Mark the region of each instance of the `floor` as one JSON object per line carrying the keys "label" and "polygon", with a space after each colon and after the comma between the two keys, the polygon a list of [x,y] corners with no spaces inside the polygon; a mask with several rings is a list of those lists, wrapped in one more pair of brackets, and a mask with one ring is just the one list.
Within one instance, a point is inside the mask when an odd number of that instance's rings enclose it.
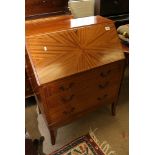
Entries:
{"label": "floor", "polygon": [[101,141],[101,142],[105,140],[110,144],[113,150],[115,150],[117,155],[128,155],[129,153],[129,138],[128,140],[129,132],[129,74],[129,70],[130,69],[126,68],[123,81],[122,84],[120,95],[117,108],[117,112],[116,116],[112,116],[110,112],[110,107],[104,107],[88,114],[84,117],[70,124],[65,126],[58,129],[56,143],[53,147],[49,141],[49,135],[45,125],[44,122],[41,117],[38,117],[36,110],[36,105],[27,106],[26,108],[25,117],[25,122],[26,128],[28,131],[32,139],[39,138],[41,134],[42,135],[46,137],[45,139],[43,151],[47,154],[59,148],[68,143],[76,138],[86,134],[88,133],[90,129],[95,130],[95,134],[99,141]]}

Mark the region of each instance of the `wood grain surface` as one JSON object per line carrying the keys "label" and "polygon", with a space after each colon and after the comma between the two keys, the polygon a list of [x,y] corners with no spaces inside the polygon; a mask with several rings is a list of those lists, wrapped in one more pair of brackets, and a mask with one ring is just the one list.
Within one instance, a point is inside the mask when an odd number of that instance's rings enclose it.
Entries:
{"label": "wood grain surface", "polygon": [[68,7],[68,1],[70,0],[25,0],[25,16],[26,18],[30,18],[34,17],[35,18],[49,16],[51,15],[64,14],[68,12],[69,12]]}
{"label": "wood grain surface", "polygon": [[91,25],[102,23],[113,23],[112,21],[106,18],[99,16],[93,16],[81,18],[73,19],[73,16],[71,15],[60,15],[62,16],[57,16],[53,17],[43,18],[31,20],[27,20],[25,23],[25,30],[26,36],[36,35],[41,34],[48,33],[56,31],[72,29],[77,27]]}
{"label": "wood grain surface", "polygon": [[118,98],[119,91],[124,69],[124,65],[125,59],[122,47],[115,28],[114,23],[110,20],[99,16],[74,19],[70,16],[63,16],[59,17],[33,20],[26,22],[26,35],[27,69],[28,73],[31,78],[30,82],[33,88],[40,110],[44,117],[50,131],[52,144],[55,144],[55,137],[56,129],[61,126],[71,122],[76,119],[83,116],[87,113],[105,104],[111,104],[111,111],[114,116],[116,112],[116,105]]}
{"label": "wood grain surface", "polygon": [[[87,27],[82,26],[77,28],[51,32],[43,34],[33,35],[26,37],[26,45],[29,56],[30,56],[36,72],[38,80],[40,85],[65,77],[91,69],[112,62],[122,59],[124,55],[122,51],[122,47],[120,44],[115,27],[112,23],[105,23],[101,24],[99,21],[99,24],[87,26]],[[108,28],[108,30],[105,29]]]}

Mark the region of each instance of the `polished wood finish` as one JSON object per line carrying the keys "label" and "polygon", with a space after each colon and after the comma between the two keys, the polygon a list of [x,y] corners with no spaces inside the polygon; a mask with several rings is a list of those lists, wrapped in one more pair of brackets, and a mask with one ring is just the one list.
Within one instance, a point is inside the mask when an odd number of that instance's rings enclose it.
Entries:
{"label": "polished wood finish", "polygon": [[[36,74],[38,79],[39,85],[43,84],[78,73],[112,62],[122,58],[123,53],[122,52],[121,45],[119,48],[118,45],[119,41],[114,38],[118,35],[115,33],[114,35],[115,27],[108,24],[103,25],[99,24],[91,27],[84,27],[76,29],[65,30],[60,32],[54,33],[50,33],[36,36],[26,37],[27,44],[26,42],[27,49],[31,55],[31,58],[35,67]],[[103,28],[108,26],[111,28],[111,34]]]}
{"label": "polished wood finish", "polygon": [[68,0],[26,0],[25,3],[25,15],[26,19],[33,18],[49,16],[63,14],[69,13],[68,4]]}
{"label": "polished wood finish", "polygon": [[[68,0],[26,0],[25,3],[25,17],[27,21],[25,22],[32,21],[30,22],[34,21],[31,19],[35,19],[35,22],[37,18],[45,19],[46,16],[47,17],[53,17],[54,21],[56,19],[62,19],[62,17],[66,17],[64,19],[68,18],[72,18],[72,16],[68,16],[69,13],[70,15],[70,12],[68,8]],[[34,95],[33,90],[30,83],[30,79],[28,78],[26,68],[25,69],[25,96],[26,98],[30,97]],[[33,26],[31,23],[31,25],[34,29],[36,27],[35,23]],[[44,18],[42,18],[43,16]],[[49,18],[51,19],[53,18]],[[26,29],[27,31],[27,28]]]}
{"label": "polished wood finish", "polygon": [[[57,128],[68,123],[101,106],[104,104],[112,104],[112,114],[115,114],[117,99],[124,68],[124,55],[123,50],[114,25],[112,21],[98,16],[94,17],[89,17],[78,19],[58,19],[54,20],[47,19],[46,21],[40,20],[35,32],[33,32],[33,26],[35,21],[30,22],[26,22],[26,41],[28,68],[29,76],[31,76],[31,82],[38,104],[50,131],[52,144],[55,144],[55,133]],[[53,22],[55,26],[51,26]]]}
{"label": "polished wood finish", "polygon": [[[26,36],[31,35],[33,34],[31,33],[35,33],[40,32],[41,29],[44,28],[48,27],[48,28],[52,26],[54,27],[55,26],[55,22],[54,21],[60,22],[60,23],[65,20],[70,19],[71,19],[74,17],[70,15],[62,15],[60,16],[51,17],[45,18],[35,19],[31,20],[27,20],[25,21],[26,25]],[[34,96],[34,94],[33,89],[32,89],[30,80],[33,80],[31,79],[27,76],[27,72],[29,72],[29,69],[27,63],[30,61],[27,61],[27,56],[25,56],[26,61],[25,66],[25,97],[27,98],[33,96]],[[39,29],[40,30],[36,29],[36,26],[38,27],[39,25]],[[39,31],[34,31],[37,30]]]}
{"label": "polished wood finish", "polygon": [[26,23],[25,28],[25,32],[27,37],[29,36],[41,34],[50,33],[52,32],[66,30],[84,26],[89,25],[102,24],[104,20],[104,23],[111,23],[112,21],[106,18],[99,16],[97,16],[85,17],[85,20],[82,18],[73,19],[73,16],[69,15],[62,15],[64,16],[59,16],[44,18],[31,20],[27,20]]}

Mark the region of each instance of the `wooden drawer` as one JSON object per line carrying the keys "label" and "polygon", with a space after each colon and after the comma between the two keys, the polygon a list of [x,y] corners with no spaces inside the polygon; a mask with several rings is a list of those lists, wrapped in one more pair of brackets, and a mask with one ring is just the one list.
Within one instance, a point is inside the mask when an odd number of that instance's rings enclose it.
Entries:
{"label": "wooden drawer", "polygon": [[51,108],[51,106],[49,110],[51,123],[53,124],[65,121],[67,119],[69,119],[75,117],[80,114],[88,110],[90,110],[96,107],[100,106],[104,104],[111,104],[115,99],[115,93],[113,93],[114,91],[109,92],[104,91],[106,92],[91,92],[93,93],[87,92],[76,95],[72,101],[73,102],[68,103],[64,103],[57,99],[57,105],[58,103],[60,104]]}
{"label": "wooden drawer", "polygon": [[120,80],[122,74],[123,66],[124,65],[120,66],[119,62],[118,64],[114,66],[115,65],[107,66],[102,68],[102,67],[98,69],[95,70],[93,74],[94,74],[94,78],[93,76],[94,79],[91,79],[92,85],[96,86],[102,89],[103,88],[106,86],[111,87],[108,85],[117,85]]}
{"label": "wooden drawer", "polygon": [[102,92],[106,91],[111,88],[113,88],[115,91],[115,86],[117,86],[119,81],[119,77],[117,75],[116,78],[118,80],[109,79],[111,78],[107,79],[104,79],[100,78],[89,81],[85,82],[86,83],[82,85],[85,85],[85,88],[77,89],[71,89],[67,91],[59,92],[61,93],[56,93],[50,96],[46,97],[46,99],[48,103],[49,108],[54,108],[52,107],[58,106],[62,104],[74,102],[78,100],[79,100],[80,96],[77,97],[77,95],[82,93],[83,96],[83,92],[86,97],[88,92],[88,94],[95,91],[96,92]]}
{"label": "wooden drawer", "polygon": [[99,90],[94,88],[93,90],[89,90],[89,89],[82,93],[78,94],[77,93],[77,98],[79,99],[77,103],[76,101],[73,105],[74,109],[75,107],[75,112],[74,110],[73,115],[77,114],[81,112],[87,111],[89,109],[93,109],[93,107],[95,107],[105,104],[109,104],[113,102],[114,101],[117,88],[117,86],[113,86],[113,88],[108,87],[107,89],[103,90]]}
{"label": "wooden drawer", "polygon": [[101,89],[95,85],[96,86],[92,85],[88,88],[84,90],[76,92],[72,92],[71,94],[58,94],[51,97],[47,99],[47,105],[49,110],[52,123],[54,123],[65,120],[67,118],[74,116],[94,107],[99,106],[103,104],[112,103],[115,98],[116,93],[118,88],[118,85],[116,84],[111,83],[111,84],[103,89],[103,88]]}
{"label": "wooden drawer", "polygon": [[75,79],[73,78],[71,79],[67,79],[59,80],[55,82],[53,82],[47,86],[45,88],[44,86],[45,95],[46,93],[46,98],[48,98],[56,94],[58,94],[63,93],[61,94],[72,91],[75,86]]}
{"label": "wooden drawer", "polygon": [[99,67],[95,70],[94,71],[93,73],[97,74],[102,77],[105,78],[113,77],[114,75],[119,74],[122,70],[123,68],[122,61],[119,61],[116,63],[117,62],[113,63]]}

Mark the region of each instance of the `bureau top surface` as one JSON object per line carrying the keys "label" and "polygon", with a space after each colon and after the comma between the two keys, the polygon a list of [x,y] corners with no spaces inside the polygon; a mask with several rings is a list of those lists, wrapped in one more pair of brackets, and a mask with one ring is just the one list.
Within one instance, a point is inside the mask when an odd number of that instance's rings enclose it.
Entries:
{"label": "bureau top surface", "polygon": [[36,35],[44,33],[47,33],[60,30],[66,30],[68,29],[77,27],[82,26],[97,24],[105,22],[107,23],[109,22],[111,23],[112,21],[106,18],[99,16],[93,16],[82,18],[73,19],[73,16],[71,15],[60,15],[62,16],[57,16],[53,17],[43,18],[31,20],[27,20],[25,23],[25,30],[26,36]]}
{"label": "bureau top surface", "polygon": [[[52,29],[45,32],[46,27],[41,33],[35,33],[26,35],[26,47],[28,55],[37,79],[39,85],[40,85],[66,77],[104,65],[119,60],[124,59],[124,56],[121,44],[116,31],[114,24],[108,20],[99,16],[94,17],[88,17],[79,19],[75,19],[74,23],[75,27],[70,28],[66,26],[64,21],[64,26]],[[83,21],[82,24],[78,23],[77,20]]]}

